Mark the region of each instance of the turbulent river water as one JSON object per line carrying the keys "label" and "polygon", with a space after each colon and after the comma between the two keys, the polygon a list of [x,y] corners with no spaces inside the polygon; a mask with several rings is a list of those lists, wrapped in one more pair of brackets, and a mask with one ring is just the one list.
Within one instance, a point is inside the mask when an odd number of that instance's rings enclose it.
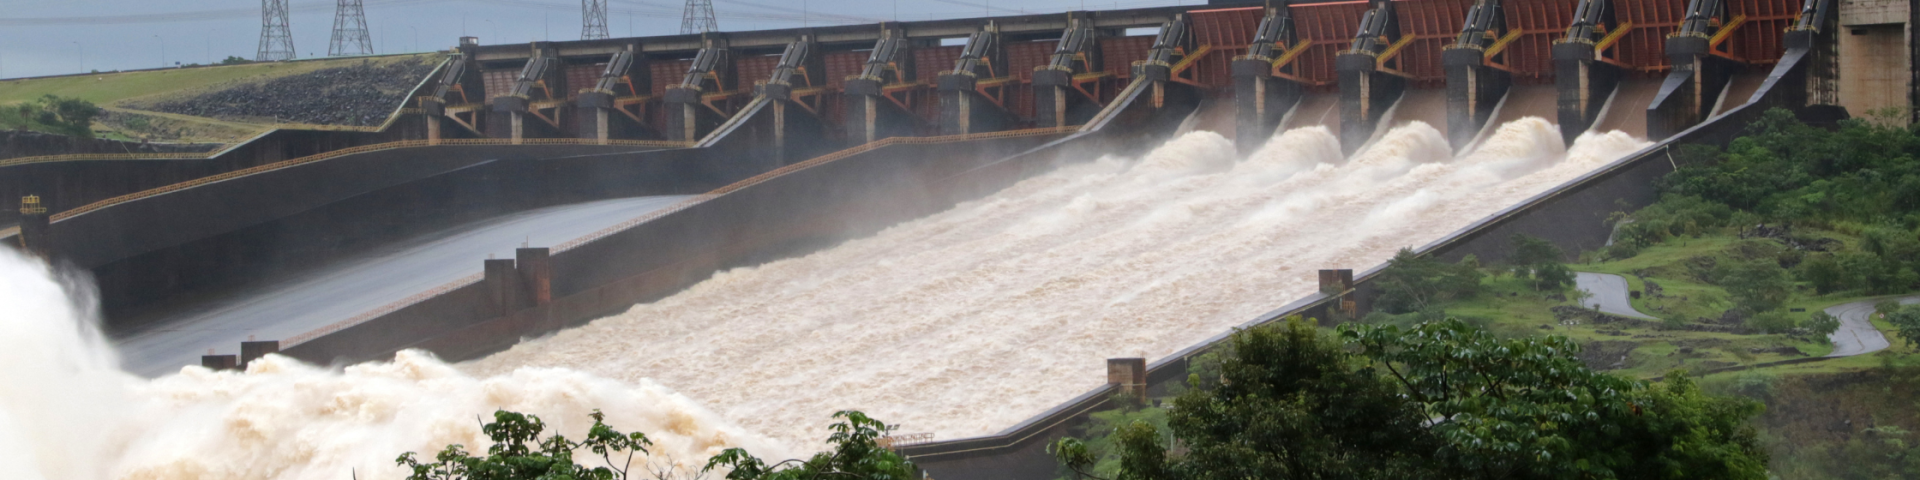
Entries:
{"label": "turbulent river water", "polygon": [[1343,157],[1333,135],[1318,126],[1289,130],[1244,159],[1219,134],[1196,130],[1136,156],[1109,156],[1066,165],[993,195],[809,255],[723,272],[681,293],[460,366],[405,352],[395,361],[328,370],[270,356],[242,375],[192,368],[151,381],[121,373],[93,327],[92,298],[83,282],[62,280],[37,262],[0,252],[0,305],[0,328],[23,333],[1,338],[0,462],[30,466],[25,479],[280,479],[401,478],[391,461],[399,452],[435,450],[451,442],[482,449],[477,418],[499,408],[539,414],[564,432],[578,435],[598,407],[616,428],[647,432],[659,445],[653,462],[697,464],[722,447],[741,446],[771,458],[817,449],[832,411],[852,408],[942,439],[993,433],[1104,383],[1104,358],[1165,356],[1311,292],[1317,268],[1370,268],[1402,248],[1424,244],[1648,144],[1623,133],[1589,133],[1567,147],[1549,122],[1526,117],[1498,127],[1472,154],[1454,156],[1439,130],[1417,122],[1393,128],[1356,156]]}

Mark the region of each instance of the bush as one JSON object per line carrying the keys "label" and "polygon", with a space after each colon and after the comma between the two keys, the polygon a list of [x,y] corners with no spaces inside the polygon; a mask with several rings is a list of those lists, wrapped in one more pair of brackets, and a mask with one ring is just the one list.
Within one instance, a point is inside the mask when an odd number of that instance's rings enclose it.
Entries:
{"label": "bush", "polygon": [[1382,293],[1376,304],[1379,309],[1388,313],[1395,314],[1434,310],[1446,301],[1473,297],[1482,289],[1480,283],[1483,276],[1478,270],[1463,265],[1443,263],[1432,258],[1415,254],[1409,249],[1401,249],[1378,276]]}
{"label": "bush", "polygon": [[1810,333],[1822,337],[1826,337],[1831,335],[1837,331],[1841,325],[1840,319],[1823,311],[1816,311],[1801,325]]}
{"label": "bush", "polygon": [[1792,291],[1792,283],[1784,269],[1771,259],[1720,262],[1714,267],[1712,282],[1726,289],[1738,308],[1748,313],[1763,312],[1779,309],[1784,305]]}
{"label": "bush", "polygon": [[1796,322],[1785,311],[1773,310],[1755,314],[1746,319],[1745,323],[1747,327],[1766,333],[1785,333],[1796,327]]}

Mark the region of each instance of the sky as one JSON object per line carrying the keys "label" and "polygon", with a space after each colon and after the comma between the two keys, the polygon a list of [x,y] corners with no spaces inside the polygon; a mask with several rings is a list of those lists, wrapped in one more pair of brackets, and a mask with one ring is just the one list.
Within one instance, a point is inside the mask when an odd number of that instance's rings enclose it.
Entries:
{"label": "sky", "polygon": [[[6,0],[6,8],[0,10],[0,78],[9,78],[159,67],[179,63],[205,63],[231,56],[255,58],[261,29],[260,0]],[[450,49],[462,35],[479,36],[483,44],[517,43],[539,40],[575,40],[580,38],[581,6],[578,0],[363,0],[376,54],[419,52]],[[1129,8],[1200,3],[1205,0],[783,0],[713,0],[721,31],[733,31],[929,19],[1062,12],[1067,10]],[[609,0],[609,31],[615,37],[677,34],[684,0]],[[336,0],[291,0],[290,26],[301,58],[327,56]]]}

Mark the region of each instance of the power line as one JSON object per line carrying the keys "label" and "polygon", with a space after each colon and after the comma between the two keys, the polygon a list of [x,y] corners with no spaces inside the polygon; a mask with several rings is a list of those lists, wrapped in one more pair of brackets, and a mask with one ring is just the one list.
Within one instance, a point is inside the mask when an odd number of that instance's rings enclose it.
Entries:
{"label": "power line", "polygon": [[369,55],[374,53],[364,12],[362,0],[338,0],[333,31],[328,56]]}

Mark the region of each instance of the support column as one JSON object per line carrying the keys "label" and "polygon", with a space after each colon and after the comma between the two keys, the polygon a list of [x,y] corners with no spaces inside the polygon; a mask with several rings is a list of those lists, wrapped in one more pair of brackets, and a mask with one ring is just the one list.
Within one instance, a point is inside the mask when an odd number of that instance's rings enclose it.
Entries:
{"label": "support column", "polygon": [[1618,83],[1620,72],[1616,66],[1597,61],[1593,44],[1568,42],[1555,44],[1552,49],[1556,72],[1557,107],[1559,124],[1564,142],[1570,145],[1579,135],[1591,129]]}
{"label": "support column", "polygon": [[1485,66],[1483,50],[1471,48],[1455,48],[1443,50],[1442,59],[1447,78],[1446,83],[1448,106],[1448,137],[1450,145],[1457,151],[1466,148],[1487,125],[1495,108],[1507,93],[1511,84],[1510,73]]}
{"label": "support column", "polygon": [[528,302],[535,306],[543,306],[552,303],[552,271],[550,248],[518,248],[516,252],[515,266],[519,281],[528,298]]}
{"label": "support column", "polygon": [[1144,358],[1109,358],[1107,362],[1107,384],[1116,386],[1115,397],[1121,397],[1144,403],[1147,398],[1147,373],[1146,362]]}
{"label": "support column", "polygon": [[1286,114],[1296,106],[1303,94],[1303,87],[1295,81],[1272,76],[1270,62],[1264,59],[1241,59],[1232,61],[1232,69],[1236,103],[1236,148],[1243,155],[1248,154],[1264,145],[1275,134]]}
{"label": "support column", "polygon": [[575,112],[578,138],[593,139],[603,144],[607,143],[610,138],[608,123],[609,119],[608,111],[614,107],[614,97],[611,93],[595,91],[578,92]]}
{"label": "support column", "polygon": [[22,199],[20,210],[21,216],[18,236],[22,250],[30,255],[50,259],[54,252],[50,224],[50,216],[40,197],[35,195],[28,195]]}
{"label": "support column", "polygon": [[241,351],[239,361],[239,369],[246,370],[250,364],[251,361],[256,360],[268,354],[277,353],[280,349],[279,341],[275,340],[268,341],[246,341],[241,343]]}
{"label": "support column", "polygon": [[1341,316],[1347,319],[1357,319],[1362,312],[1356,295],[1351,292],[1356,288],[1352,269],[1323,269],[1318,271],[1319,290],[1325,295],[1337,297],[1334,304],[1329,308],[1329,312]]}
{"label": "support column", "polygon": [[488,259],[483,262],[483,288],[487,295],[489,311],[493,316],[503,316],[522,309],[525,301],[519,273],[515,268],[515,259]]}
{"label": "support column", "polygon": [[1339,78],[1341,110],[1342,115],[1340,138],[1343,153],[1351,155],[1372,138],[1384,114],[1400,99],[1405,89],[1405,82],[1402,77],[1378,71],[1376,56],[1370,53],[1350,52],[1337,55],[1335,63]]}
{"label": "support column", "polygon": [[522,117],[528,106],[529,101],[526,97],[514,96],[500,96],[492,99],[491,103],[490,114],[486,116],[487,122],[487,134],[490,138],[503,139],[510,139],[517,143],[523,138],[523,128]]}
{"label": "support column", "polygon": [[1731,66],[1727,61],[1711,54],[1709,37],[1685,35],[1666,38],[1666,51],[1673,69],[1667,76],[1654,100],[1647,110],[1647,137],[1654,141],[1662,140],[1700,123],[1709,117],[1729,79]]}
{"label": "support column", "polygon": [[226,370],[237,370],[239,367],[238,357],[235,355],[216,355],[211,354],[202,356],[202,366],[209,369],[217,371]]}

